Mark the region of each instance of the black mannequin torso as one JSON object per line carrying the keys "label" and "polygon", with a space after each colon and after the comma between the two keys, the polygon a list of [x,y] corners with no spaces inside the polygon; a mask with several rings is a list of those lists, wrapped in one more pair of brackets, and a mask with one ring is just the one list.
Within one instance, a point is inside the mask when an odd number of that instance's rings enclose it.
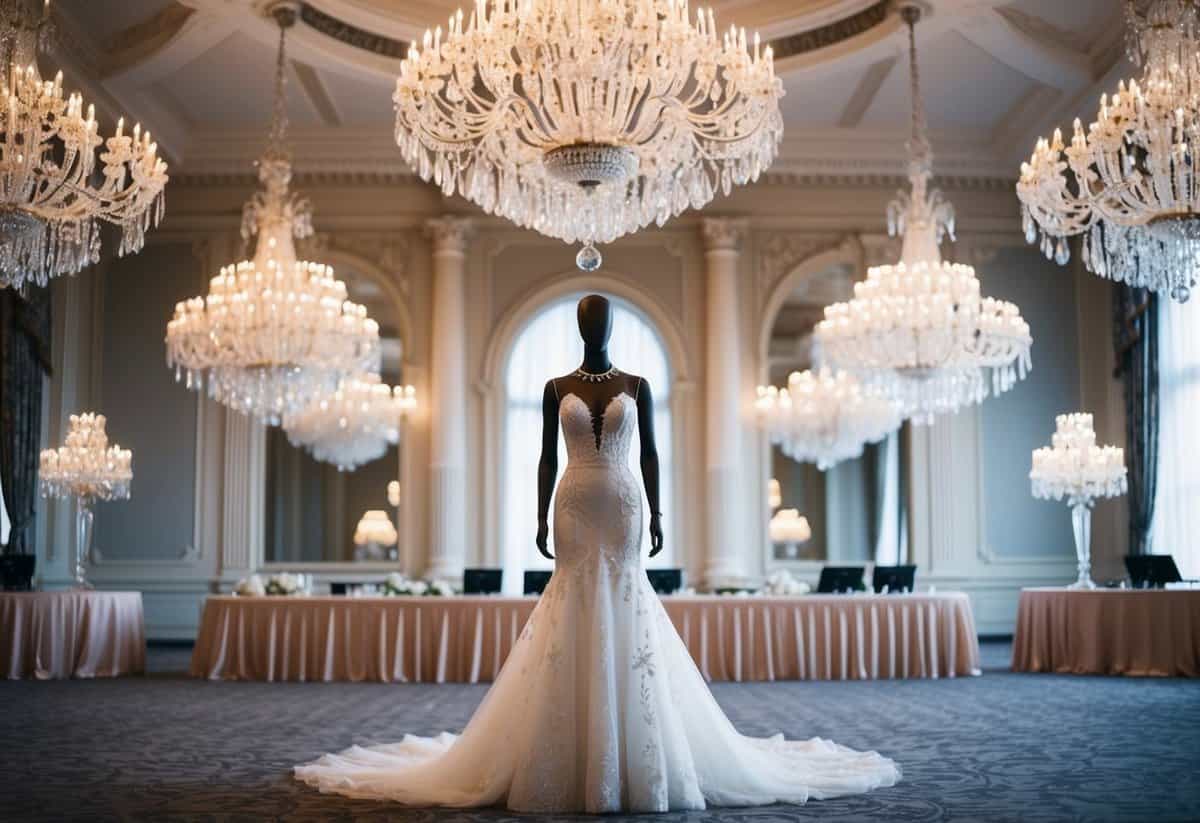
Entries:
{"label": "black mannequin torso", "polygon": [[557,453],[560,403],[569,394],[574,394],[589,408],[599,449],[604,412],[613,399],[623,393],[634,399],[637,408],[640,445],[640,465],[650,510],[651,558],[659,553],[663,544],[659,498],[659,466],[653,426],[653,401],[649,385],[642,378],[615,370],[608,356],[607,345],[612,331],[612,310],[608,300],[598,295],[588,295],[580,301],[578,309],[579,330],[585,344],[583,361],[579,369],[571,374],[546,382],[543,398],[543,436],[538,478],[539,493],[537,546],[541,555],[553,559],[547,548],[549,509],[557,473]]}

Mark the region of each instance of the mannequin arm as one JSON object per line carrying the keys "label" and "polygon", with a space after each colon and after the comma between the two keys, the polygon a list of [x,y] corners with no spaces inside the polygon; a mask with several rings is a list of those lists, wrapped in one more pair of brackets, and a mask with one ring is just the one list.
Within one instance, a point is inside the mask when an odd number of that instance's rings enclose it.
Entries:
{"label": "mannequin arm", "polygon": [[552,380],[545,384],[543,399],[543,425],[541,453],[538,468],[538,528],[536,542],[539,552],[548,559],[554,559],[547,549],[548,533],[548,514],[557,476],[558,414],[558,397]]}
{"label": "mannequin arm", "polygon": [[655,440],[653,399],[649,384],[643,379],[639,378],[640,384],[637,391],[637,404],[640,445],[640,465],[647,498],[651,510],[650,519],[651,550],[649,557],[655,557],[663,549],[663,535],[661,525],[661,512],[659,494],[659,460]]}

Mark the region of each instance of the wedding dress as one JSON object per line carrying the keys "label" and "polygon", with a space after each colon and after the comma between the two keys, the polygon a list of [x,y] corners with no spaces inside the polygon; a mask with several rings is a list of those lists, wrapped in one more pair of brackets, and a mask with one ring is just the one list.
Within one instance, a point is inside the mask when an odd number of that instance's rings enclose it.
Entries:
{"label": "wedding dress", "polygon": [[557,488],[553,520],[554,574],[496,680],[461,735],[407,736],[399,743],[350,749],[295,768],[297,778],[325,792],[425,806],[505,806],[512,810],[543,812],[638,812],[805,801],[892,786],[900,777],[898,765],[874,752],[858,752],[822,739],[786,742],[781,735],[761,740],[740,735],[720,709],[647,579],[641,560],[642,502],[638,481],[627,466],[627,453],[638,422],[634,399],[624,392],[610,401],[597,421],[581,398],[569,393],[561,399],[559,411],[569,462]]}

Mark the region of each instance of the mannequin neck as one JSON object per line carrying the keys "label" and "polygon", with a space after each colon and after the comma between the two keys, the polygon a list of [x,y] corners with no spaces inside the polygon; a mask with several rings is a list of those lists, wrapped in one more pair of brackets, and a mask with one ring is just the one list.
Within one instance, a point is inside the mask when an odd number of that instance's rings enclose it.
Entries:
{"label": "mannequin neck", "polygon": [[594,374],[601,374],[611,369],[612,365],[606,347],[594,348],[589,346],[585,346],[583,360],[580,368],[584,371]]}

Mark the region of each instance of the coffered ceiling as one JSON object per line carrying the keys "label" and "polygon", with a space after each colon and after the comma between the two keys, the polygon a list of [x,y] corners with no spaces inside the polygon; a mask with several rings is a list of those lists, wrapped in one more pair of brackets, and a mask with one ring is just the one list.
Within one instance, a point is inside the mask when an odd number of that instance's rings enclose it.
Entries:
{"label": "coffered ceiling", "polygon": [[[264,12],[268,0],[54,0],[60,38],[54,56],[67,70],[69,81],[110,112],[128,113],[150,127],[173,161],[173,176],[246,175],[262,146],[269,115],[276,28]],[[918,29],[924,91],[940,175],[1011,179],[1038,135],[1077,116],[1092,116],[1098,96],[1132,71],[1124,60],[1121,0],[924,0],[928,11]],[[719,21],[755,27],[776,47],[778,72],[784,80],[785,143],[773,173],[802,175],[896,175],[902,173],[909,104],[905,32],[889,0],[711,0]],[[291,35],[288,97],[298,172],[406,174],[393,142],[390,92],[405,43],[447,18],[464,0],[308,0]]]}

